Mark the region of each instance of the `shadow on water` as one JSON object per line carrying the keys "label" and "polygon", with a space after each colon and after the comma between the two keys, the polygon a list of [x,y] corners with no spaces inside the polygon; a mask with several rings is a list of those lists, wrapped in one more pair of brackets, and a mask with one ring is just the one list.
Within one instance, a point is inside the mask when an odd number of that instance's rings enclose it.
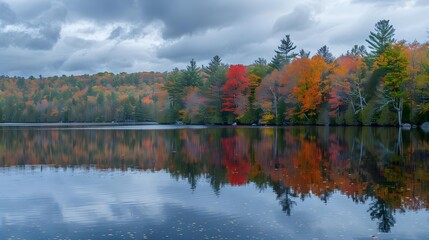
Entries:
{"label": "shadow on water", "polygon": [[208,181],[216,195],[226,185],[238,186],[253,183],[261,190],[272,189],[275,193],[282,210],[289,216],[298,203],[314,195],[325,203],[329,203],[331,195],[337,192],[347,196],[357,204],[369,203],[368,217],[377,223],[379,232],[389,232],[395,224],[395,213],[429,208],[429,135],[416,130],[399,132],[396,128],[289,127],[287,128],[219,128],[185,129],[128,130],[72,130],[4,129],[0,130],[0,167],[23,166],[40,166],[41,172],[46,165],[57,168],[72,169],[96,168],[100,170],[119,169],[124,171],[133,170],[157,171],[164,170],[177,179],[187,179],[191,189],[196,189],[199,180],[204,179]]}

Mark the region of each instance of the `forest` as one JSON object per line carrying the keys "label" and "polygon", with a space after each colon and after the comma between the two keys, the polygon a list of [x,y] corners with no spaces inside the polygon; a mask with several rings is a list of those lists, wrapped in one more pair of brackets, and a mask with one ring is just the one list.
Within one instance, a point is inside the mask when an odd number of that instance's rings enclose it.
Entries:
{"label": "forest", "polygon": [[286,125],[291,124],[399,126],[404,123],[419,124],[429,120],[429,44],[395,39],[395,29],[388,20],[380,20],[376,24],[366,40],[368,47],[355,45],[350,50],[335,58],[326,45],[322,47],[313,55],[304,49],[298,50],[290,35],[285,35],[270,62],[260,57],[249,65],[223,63],[221,57],[215,55],[208,65],[199,67],[193,58],[185,69],[176,68],[169,72],[110,73],[102,72],[93,75],[71,76],[34,77],[0,76],[0,122],[146,122],[200,124]]}

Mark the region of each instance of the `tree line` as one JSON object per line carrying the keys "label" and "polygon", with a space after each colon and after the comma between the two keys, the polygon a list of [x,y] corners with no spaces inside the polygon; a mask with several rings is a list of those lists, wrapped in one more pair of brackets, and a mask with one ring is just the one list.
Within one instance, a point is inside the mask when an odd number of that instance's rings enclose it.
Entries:
{"label": "tree line", "polygon": [[127,74],[98,73],[94,75],[28,78],[1,76],[0,81],[0,122],[69,122],[73,121],[96,122],[125,121],[154,121],[162,123],[182,122],[188,124],[265,124],[272,125],[295,124],[378,125],[400,125],[404,122],[418,124],[429,120],[429,43],[407,42],[395,39],[395,29],[388,20],[378,21],[366,40],[368,47],[355,45],[350,50],[338,57],[334,57],[326,45],[320,48],[314,55],[304,49],[298,50],[290,35],[285,35],[270,62],[260,57],[247,67],[241,64],[231,65],[223,63],[221,57],[215,55],[208,65],[201,67],[192,59],[186,69],[176,68],[169,72],[159,73],[152,72]]}

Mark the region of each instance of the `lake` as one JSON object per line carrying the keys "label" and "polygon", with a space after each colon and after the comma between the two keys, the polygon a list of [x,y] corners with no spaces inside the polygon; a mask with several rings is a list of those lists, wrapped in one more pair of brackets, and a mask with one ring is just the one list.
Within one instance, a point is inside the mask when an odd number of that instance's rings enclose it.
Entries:
{"label": "lake", "polygon": [[429,239],[429,134],[417,129],[399,132],[397,128],[343,127],[218,127],[153,125],[155,126],[33,127],[0,127],[0,239],[395,239]]}

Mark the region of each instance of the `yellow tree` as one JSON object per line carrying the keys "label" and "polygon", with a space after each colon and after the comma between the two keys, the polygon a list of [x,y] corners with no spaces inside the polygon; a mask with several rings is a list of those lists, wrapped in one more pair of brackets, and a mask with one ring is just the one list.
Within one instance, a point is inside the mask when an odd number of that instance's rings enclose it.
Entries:
{"label": "yellow tree", "polygon": [[428,50],[429,44],[427,43],[421,44],[415,40],[412,44],[407,44],[405,50],[407,54],[408,58],[408,64],[407,69],[410,79],[406,87],[407,89],[407,96],[410,100],[411,109],[419,110],[420,114],[424,114],[424,113],[429,111],[429,59]]}
{"label": "yellow tree", "polygon": [[401,43],[388,46],[386,50],[378,57],[376,59],[375,64],[375,68],[384,71],[384,75],[382,78],[382,82],[384,99],[384,103],[383,107],[390,103],[397,112],[398,116],[398,125],[401,126],[402,124],[402,118],[404,99],[406,96],[406,84],[409,79],[409,75],[407,71],[408,62],[408,58],[404,50],[404,45]]}

